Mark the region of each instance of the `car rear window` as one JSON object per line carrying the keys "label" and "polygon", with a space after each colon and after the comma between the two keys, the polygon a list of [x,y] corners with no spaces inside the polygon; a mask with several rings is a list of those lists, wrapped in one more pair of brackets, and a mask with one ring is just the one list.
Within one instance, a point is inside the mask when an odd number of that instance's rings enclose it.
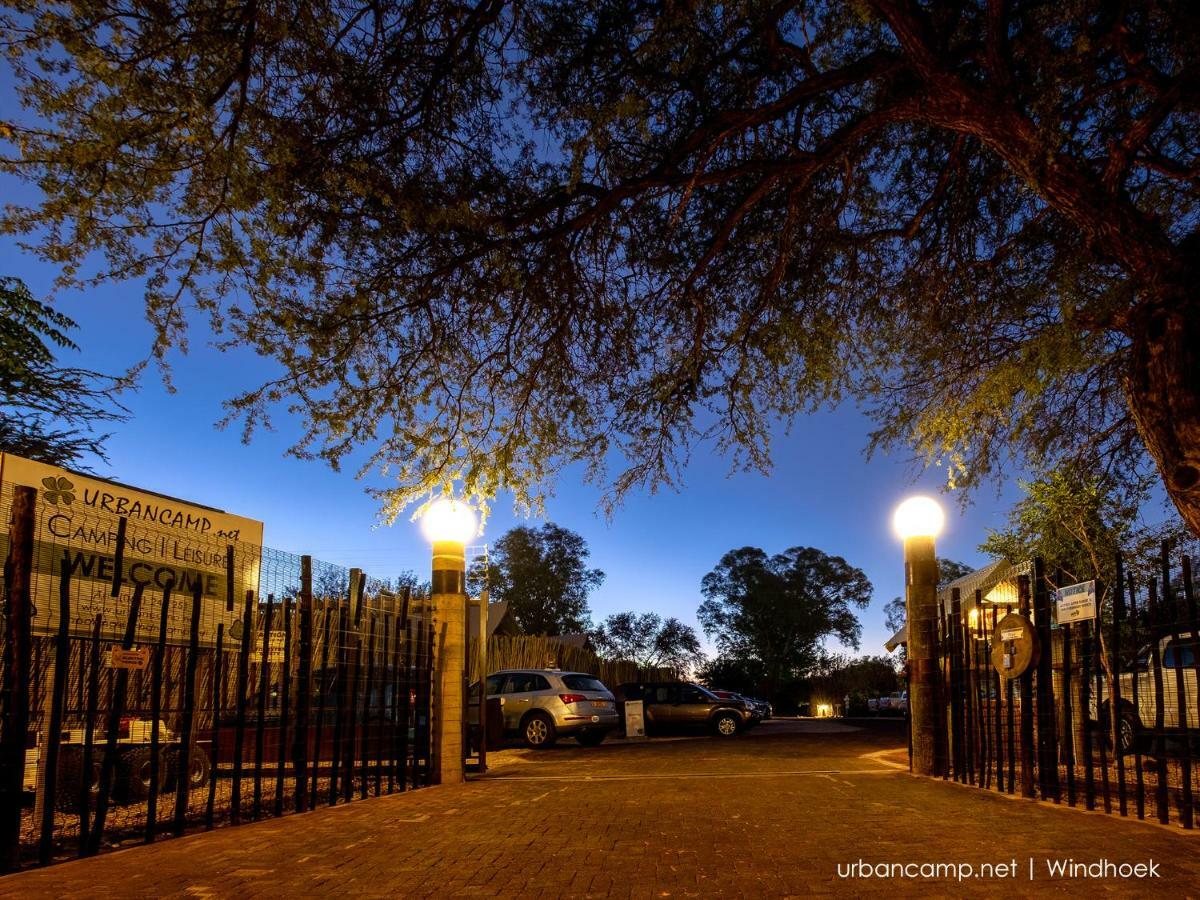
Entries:
{"label": "car rear window", "polygon": [[562,676],[562,680],[565,687],[571,690],[580,691],[607,691],[605,685],[598,679],[592,676],[580,674],[572,674]]}

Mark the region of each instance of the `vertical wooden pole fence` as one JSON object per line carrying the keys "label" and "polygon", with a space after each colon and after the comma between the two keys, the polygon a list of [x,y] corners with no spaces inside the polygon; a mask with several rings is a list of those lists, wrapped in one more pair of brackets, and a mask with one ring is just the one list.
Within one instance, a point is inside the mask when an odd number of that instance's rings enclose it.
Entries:
{"label": "vertical wooden pole fence", "polygon": [[31,618],[32,614],[31,583],[33,564],[33,544],[37,492],[33,488],[14,486],[9,527],[9,552],[4,564],[5,598],[4,708],[6,720],[0,733],[0,873],[15,871],[20,867],[20,840],[26,741],[29,719],[30,674],[32,655]]}
{"label": "vertical wooden pole fence", "polygon": [[174,833],[178,837],[184,834],[192,784],[192,755],[195,750],[193,728],[196,704],[196,676],[199,652],[199,636],[202,605],[202,580],[198,578],[194,581],[189,629],[189,638],[183,689],[183,703],[181,719],[180,738],[175,769],[175,785],[176,789],[174,823]]}

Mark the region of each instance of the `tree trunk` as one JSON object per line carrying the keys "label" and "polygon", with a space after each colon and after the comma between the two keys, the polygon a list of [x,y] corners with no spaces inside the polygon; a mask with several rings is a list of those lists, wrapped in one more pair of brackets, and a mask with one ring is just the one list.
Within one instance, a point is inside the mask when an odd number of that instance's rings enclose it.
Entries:
{"label": "tree trunk", "polygon": [[1167,491],[1191,532],[1200,538],[1200,313],[1194,300],[1188,298],[1165,309],[1160,307],[1147,315],[1132,336],[1130,367],[1125,382],[1126,398],[1138,430],[1157,466]]}

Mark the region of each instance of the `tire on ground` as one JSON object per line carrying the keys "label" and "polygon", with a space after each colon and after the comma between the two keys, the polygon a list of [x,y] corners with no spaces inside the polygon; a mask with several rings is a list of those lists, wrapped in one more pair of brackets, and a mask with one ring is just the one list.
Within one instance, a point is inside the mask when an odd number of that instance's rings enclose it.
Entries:
{"label": "tire on ground", "polygon": [[741,723],[738,716],[732,712],[727,711],[718,713],[713,717],[712,724],[712,729],[715,734],[720,737],[732,737],[738,734],[741,729]]}
{"label": "tire on ground", "polygon": [[[207,786],[210,776],[211,763],[208,755],[204,748],[197,745],[193,745],[189,760],[190,771],[188,789],[193,790]],[[168,762],[170,785],[174,786],[178,784],[178,776],[182,761],[182,749],[176,746],[168,749],[166,756]]]}
{"label": "tire on ground", "polygon": [[[129,803],[142,802],[149,799],[152,769],[152,755],[150,746],[139,746],[125,753],[120,759],[120,777],[125,801]],[[170,766],[165,749],[160,751],[157,777],[159,794],[163,793],[167,786]]]}
{"label": "tire on ground", "polygon": [[547,714],[540,712],[533,712],[526,717],[521,726],[521,735],[527,747],[539,750],[553,747],[557,739],[557,732],[553,721]]}
{"label": "tire on ground", "polygon": [[1132,754],[1138,749],[1142,739],[1142,731],[1137,715],[1132,707],[1122,702],[1118,708],[1117,737],[1119,752],[1124,755]]}

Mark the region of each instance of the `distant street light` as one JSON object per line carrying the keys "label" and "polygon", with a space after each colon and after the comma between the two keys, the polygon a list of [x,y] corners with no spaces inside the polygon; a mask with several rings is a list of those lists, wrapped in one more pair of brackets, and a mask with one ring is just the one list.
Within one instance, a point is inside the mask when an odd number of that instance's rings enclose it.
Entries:
{"label": "distant street light", "polygon": [[908,667],[909,671],[909,714],[912,739],[912,764],[914,772],[925,775],[941,775],[939,753],[941,725],[938,706],[940,673],[937,656],[937,597],[938,571],[934,540],[944,527],[945,517],[941,507],[932,497],[916,496],[906,500],[896,508],[892,524],[904,543]]}
{"label": "distant street light", "polygon": [[435,666],[437,690],[435,707],[436,723],[435,780],[439,783],[461,783],[464,779],[464,716],[466,696],[466,601],[465,544],[479,532],[475,513],[468,504],[444,497],[433,503],[421,518],[422,531],[432,545],[431,604],[434,624]]}

